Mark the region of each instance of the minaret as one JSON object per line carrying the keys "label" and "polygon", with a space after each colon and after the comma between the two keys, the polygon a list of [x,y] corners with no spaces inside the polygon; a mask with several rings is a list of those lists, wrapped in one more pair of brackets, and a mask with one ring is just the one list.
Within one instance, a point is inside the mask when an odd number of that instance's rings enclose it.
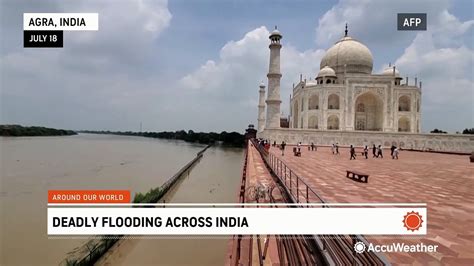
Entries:
{"label": "minaret", "polygon": [[281,47],[280,41],[282,36],[275,25],[275,30],[270,34],[269,38],[271,42],[269,46],[270,54],[269,71],[267,75],[268,79],[268,92],[266,102],[267,105],[266,122],[265,128],[280,128],[280,106],[281,102],[280,97],[280,80],[282,76],[280,72],[280,51]]}
{"label": "minaret", "polygon": [[263,82],[262,82],[259,87],[260,88],[259,93],[258,115],[258,126],[257,128],[258,132],[262,132],[264,130],[265,126],[265,86]]}

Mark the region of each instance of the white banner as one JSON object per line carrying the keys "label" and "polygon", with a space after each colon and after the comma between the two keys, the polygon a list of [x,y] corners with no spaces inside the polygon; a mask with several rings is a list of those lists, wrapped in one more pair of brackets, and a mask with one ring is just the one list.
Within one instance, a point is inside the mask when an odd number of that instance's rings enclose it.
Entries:
{"label": "white banner", "polygon": [[385,235],[425,235],[427,231],[427,213],[426,208],[422,207],[361,208],[357,207],[331,208],[191,208],[108,208],[104,207],[86,208],[54,207],[48,209],[48,235],[55,235],[171,235],[228,235],[241,234],[245,235],[256,234],[342,234]]}
{"label": "white banner", "polygon": [[75,31],[98,31],[99,27],[99,17],[98,13],[24,13],[23,18],[24,30],[42,30]]}

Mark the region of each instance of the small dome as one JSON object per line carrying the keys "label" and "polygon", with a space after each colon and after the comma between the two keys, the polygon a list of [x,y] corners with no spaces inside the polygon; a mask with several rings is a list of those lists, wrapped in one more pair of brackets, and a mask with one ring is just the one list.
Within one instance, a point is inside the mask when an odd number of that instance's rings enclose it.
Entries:
{"label": "small dome", "polygon": [[281,33],[278,31],[276,25],[275,28],[271,33],[270,32],[269,39],[278,38],[276,39],[281,39],[282,37]]}
{"label": "small dome", "polygon": [[[384,75],[388,75],[392,76],[393,74],[393,67],[389,67],[385,68],[381,74]],[[397,68],[395,68],[395,75],[396,77],[400,77],[400,74]]]}
{"label": "small dome", "polygon": [[276,29],[272,31],[271,34],[272,35],[280,35],[281,37],[281,33]]}
{"label": "small dome", "polygon": [[328,66],[324,66],[319,72],[317,76],[317,77],[321,77],[328,76],[335,77],[336,75],[335,71],[330,67]]}
{"label": "small dome", "polygon": [[373,66],[373,59],[372,55],[370,51],[365,45],[354,39],[346,36],[341,39],[328,49],[326,53],[322,59],[320,64],[320,68],[328,66],[334,69],[337,74],[344,73],[345,68],[347,73],[358,73],[371,74]]}

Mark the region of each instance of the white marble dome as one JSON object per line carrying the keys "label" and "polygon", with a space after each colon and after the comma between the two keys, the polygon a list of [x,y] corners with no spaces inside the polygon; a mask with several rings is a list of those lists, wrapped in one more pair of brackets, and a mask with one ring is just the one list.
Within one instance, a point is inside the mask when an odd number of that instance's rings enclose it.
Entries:
{"label": "white marble dome", "polygon": [[317,77],[323,77],[327,76],[331,77],[335,77],[336,75],[335,71],[330,67],[328,66],[324,66],[319,72],[317,75]]}
{"label": "white marble dome", "polygon": [[373,66],[373,57],[369,49],[365,45],[354,39],[350,37],[343,37],[330,48],[329,48],[324,56],[321,61],[320,66],[321,70],[324,66],[328,66],[335,70],[336,74],[344,74],[344,67],[346,64],[346,73],[356,73],[371,74]]}
{"label": "white marble dome", "polygon": [[[386,67],[381,74],[383,75],[387,75],[392,76],[393,74],[393,67]],[[395,75],[396,77],[400,77],[400,74],[397,68],[395,68]]]}

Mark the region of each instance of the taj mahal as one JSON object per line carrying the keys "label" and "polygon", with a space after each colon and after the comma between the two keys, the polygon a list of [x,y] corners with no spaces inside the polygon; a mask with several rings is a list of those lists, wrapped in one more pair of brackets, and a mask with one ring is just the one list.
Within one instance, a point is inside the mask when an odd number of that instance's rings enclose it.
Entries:
{"label": "taj mahal", "polygon": [[389,66],[380,73],[373,73],[373,57],[369,48],[361,42],[349,36],[346,23],[345,32],[341,39],[327,50],[320,63],[320,69],[313,78],[305,79],[300,76],[299,83],[293,85],[290,101],[290,113],[288,117],[282,117],[281,113],[280,82],[282,75],[280,71],[280,55],[282,34],[276,29],[270,33],[270,54],[267,90],[264,83],[260,84],[257,123],[258,136],[274,141],[292,143],[302,142],[320,144],[328,144],[337,142],[343,145],[363,145],[380,144],[384,146],[395,145],[399,147],[411,149],[471,152],[474,148],[473,142],[465,136],[453,135],[421,134],[421,109],[422,82],[414,78],[402,77],[396,66]]}

